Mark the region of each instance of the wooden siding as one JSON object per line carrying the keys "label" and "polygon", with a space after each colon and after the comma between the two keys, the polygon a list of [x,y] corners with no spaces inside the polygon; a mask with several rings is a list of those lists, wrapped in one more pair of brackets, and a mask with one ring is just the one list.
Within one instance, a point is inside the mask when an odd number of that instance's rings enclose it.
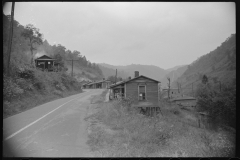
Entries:
{"label": "wooden siding", "polygon": [[126,83],[126,97],[130,97],[134,99],[136,101],[138,101],[138,83],[130,82],[128,83]]}
{"label": "wooden siding", "polygon": [[146,81],[141,80],[141,84],[139,81],[140,80],[135,80],[131,82],[127,83],[126,84],[126,97],[132,97],[133,99],[138,101],[138,86],[141,85],[145,84],[146,86],[146,97],[147,101],[152,102],[154,104],[158,104],[158,83],[155,82],[147,79],[143,79],[146,80]]}
{"label": "wooden siding", "polygon": [[148,101],[155,103],[153,104],[158,104],[158,83],[147,83],[146,90],[147,94],[146,92],[146,97]]}
{"label": "wooden siding", "polygon": [[102,84],[102,88],[106,88],[107,86],[106,82],[103,82]]}

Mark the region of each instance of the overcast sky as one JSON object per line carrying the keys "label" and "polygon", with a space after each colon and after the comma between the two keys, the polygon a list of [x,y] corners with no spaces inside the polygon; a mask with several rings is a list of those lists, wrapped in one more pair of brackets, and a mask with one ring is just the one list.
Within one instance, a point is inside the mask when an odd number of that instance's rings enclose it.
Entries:
{"label": "overcast sky", "polygon": [[[149,65],[155,65],[165,69],[173,67],[177,65],[189,64],[202,55],[206,54],[213,50],[226,40],[231,34],[236,33],[235,3],[231,2],[16,2],[14,18],[22,25],[33,24],[44,34],[44,38],[51,44],[61,44],[71,51],[78,50],[92,62],[99,63],[106,63],[114,65],[144,64]],[[4,13],[10,15],[11,3],[7,3],[3,9]]]}

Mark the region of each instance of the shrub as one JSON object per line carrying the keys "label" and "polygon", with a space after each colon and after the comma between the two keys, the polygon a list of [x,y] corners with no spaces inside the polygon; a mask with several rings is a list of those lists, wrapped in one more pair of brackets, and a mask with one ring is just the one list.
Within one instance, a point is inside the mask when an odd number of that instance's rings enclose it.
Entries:
{"label": "shrub", "polygon": [[4,83],[3,86],[3,94],[4,100],[10,100],[12,98],[22,94],[24,91],[14,80],[12,77],[7,77],[4,73],[3,78]]}
{"label": "shrub", "polygon": [[62,92],[58,90],[54,90],[53,93],[53,94],[58,95],[62,97],[63,96]]}
{"label": "shrub", "polygon": [[235,119],[236,121],[236,88],[234,82],[227,88],[223,88],[220,93],[220,91],[217,91],[213,88],[217,88],[210,85],[211,84],[205,85],[200,85],[197,90],[197,94],[198,100],[197,104],[199,107],[199,111],[206,111],[209,113],[210,117],[210,123],[217,125],[217,126],[222,124],[234,127],[236,126]]}

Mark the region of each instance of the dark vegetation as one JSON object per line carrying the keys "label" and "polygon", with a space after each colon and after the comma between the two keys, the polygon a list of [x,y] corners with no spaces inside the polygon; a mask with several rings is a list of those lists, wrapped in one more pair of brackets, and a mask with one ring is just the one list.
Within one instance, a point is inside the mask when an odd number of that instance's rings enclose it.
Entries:
{"label": "dark vegetation", "polygon": [[219,84],[218,81],[212,82],[213,81],[208,82],[207,78],[208,77],[204,75],[202,80],[203,80],[201,84],[200,83],[197,89],[196,94],[196,95],[198,99],[197,106],[198,104],[198,110],[200,111],[207,112],[209,115],[209,124],[210,122],[213,128],[217,128],[222,125],[228,126],[234,128],[236,128],[236,79],[233,79],[233,81],[227,85],[223,84]]}
{"label": "dark vegetation", "polygon": [[[9,35],[9,29],[11,20],[10,17],[3,14],[3,60],[4,64],[3,73],[3,116],[4,118],[52,100],[81,92],[81,86],[76,78],[81,77],[97,79],[102,78],[102,73],[99,67],[94,63],[87,61],[86,57],[81,55],[79,51],[74,51],[72,52],[60,44],[52,46],[48,44],[47,40],[43,40],[43,35],[37,28],[32,25],[23,26],[14,19],[13,26],[13,32],[10,65],[10,75],[6,75],[7,50]],[[60,65],[60,69],[59,72],[44,72],[37,69],[33,62],[34,58],[44,55],[44,54],[57,59]],[[68,65],[71,65],[71,59],[75,59],[74,64],[75,67],[81,67],[86,70],[76,77],[72,77],[68,72]],[[96,75],[94,77],[88,74]]]}

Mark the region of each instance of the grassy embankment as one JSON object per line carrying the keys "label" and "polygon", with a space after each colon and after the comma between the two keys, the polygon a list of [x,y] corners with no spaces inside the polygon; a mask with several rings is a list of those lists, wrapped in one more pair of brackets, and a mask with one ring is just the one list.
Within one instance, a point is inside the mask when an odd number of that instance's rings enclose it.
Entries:
{"label": "grassy embankment", "polygon": [[222,129],[215,130],[199,128],[196,115],[192,112],[181,109],[177,106],[165,103],[161,103],[163,116],[161,114],[155,117],[148,117],[139,113],[138,111],[127,106],[126,102],[121,101],[103,102],[104,93],[100,96],[95,98],[95,102],[91,105],[92,113],[86,119],[89,123],[89,137],[88,144],[97,156],[110,157],[215,157],[234,156],[235,150],[235,133],[230,132]]}
{"label": "grassy embankment", "polygon": [[61,98],[69,96],[74,94],[81,93],[82,91],[78,82],[73,78],[64,72],[43,72],[36,69],[30,69],[18,75],[7,77],[4,74],[4,86],[3,93],[4,91],[3,110],[3,119],[8,117],[27,110],[50,101]]}

